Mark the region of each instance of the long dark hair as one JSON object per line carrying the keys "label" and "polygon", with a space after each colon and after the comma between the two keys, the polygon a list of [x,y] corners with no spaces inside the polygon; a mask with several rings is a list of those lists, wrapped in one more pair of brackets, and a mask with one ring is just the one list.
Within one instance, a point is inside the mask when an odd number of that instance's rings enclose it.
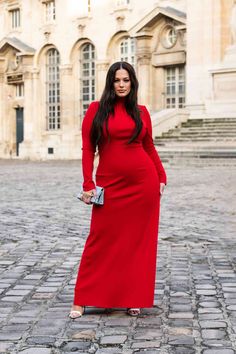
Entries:
{"label": "long dark hair", "polygon": [[114,115],[114,106],[117,99],[114,88],[115,75],[117,70],[121,69],[125,69],[129,73],[129,77],[131,82],[131,89],[128,95],[124,98],[124,102],[127,113],[129,114],[134,121],[136,126],[133,134],[127,143],[134,141],[139,134],[142,128],[142,121],[140,117],[140,113],[137,102],[138,81],[133,67],[128,63],[123,61],[119,61],[112,64],[107,73],[105,87],[102,96],[101,96],[99,108],[94,118],[90,133],[91,142],[95,148],[98,144],[103,136],[103,125],[105,121],[106,130],[109,138],[108,125],[108,118],[110,114]]}

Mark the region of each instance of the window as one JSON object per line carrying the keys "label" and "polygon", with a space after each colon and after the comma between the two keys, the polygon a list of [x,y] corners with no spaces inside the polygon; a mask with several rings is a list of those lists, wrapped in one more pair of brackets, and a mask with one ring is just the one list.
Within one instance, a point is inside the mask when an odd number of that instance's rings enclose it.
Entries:
{"label": "window", "polygon": [[51,0],[53,1],[47,1],[45,4],[45,18],[47,23],[53,22],[56,18],[56,13],[55,0]]}
{"label": "window", "polygon": [[91,0],[88,0],[88,5],[87,3],[88,7],[88,12],[90,15],[91,11]]}
{"label": "window", "polygon": [[46,96],[47,114],[47,130],[53,130],[60,129],[61,124],[60,117],[61,119],[60,104],[60,71],[59,73],[60,56],[59,52],[55,49],[51,49],[47,52],[46,61],[46,90],[47,98]]}
{"label": "window", "polygon": [[17,68],[18,66],[21,62],[21,57],[20,56],[16,54],[15,57],[15,64]]}
{"label": "window", "polygon": [[16,98],[23,98],[24,96],[24,84],[22,83],[18,84],[15,85],[16,91]]}
{"label": "window", "polygon": [[116,6],[119,7],[125,7],[129,5],[130,4],[130,0],[116,0]]}
{"label": "window", "polygon": [[166,81],[165,86],[166,84],[165,103],[165,108],[184,108],[185,106],[185,67],[183,66],[172,66],[174,67],[170,67],[166,68],[165,77]]}
{"label": "window", "polygon": [[161,37],[161,41],[163,46],[168,49],[172,47],[176,44],[178,36],[176,30],[173,26],[167,25],[166,25],[162,31]]}
{"label": "window", "polygon": [[17,8],[9,11],[11,18],[11,25],[12,29],[19,28],[21,25],[21,15],[20,10],[21,9]]}
{"label": "window", "polygon": [[89,105],[89,103],[95,99],[95,49],[93,45],[89,43],[85,45],[84,45],[82,49],[81,73],[81,80],[82,86],[81,84],[82,94],[82,113],[84,117],[84,115]]}
{"label": "window", "polygon": [[174,28],[170,28],[167,32],[166,34],[167,42],[169,42],[169,45],[172,46],[176,43],[177,38],[177,34]]}
{"label": "window", "polygon": [[136,45],[135,38],[125,38],[120,44],[120,60],[128,62],[135,67],[136,63],[135,53],[136,51]]}

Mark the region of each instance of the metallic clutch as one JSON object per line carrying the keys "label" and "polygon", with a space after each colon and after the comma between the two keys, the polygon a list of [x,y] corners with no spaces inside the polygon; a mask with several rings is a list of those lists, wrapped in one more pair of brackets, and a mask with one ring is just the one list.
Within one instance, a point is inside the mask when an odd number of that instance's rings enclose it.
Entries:
{"label": "metallic clutch", "polygon": [[[92,196],[90,201],[91,201],[92,204],[99,205],[103,205],[104,203],[104,188],[99,186],[96,186],[96,197]],[[83,191],[81,191],[77,196],[77,198],[81,200]]]}
{"label": "metallic clutch", "polygon": [[91,203],[98,205],[103,205],[104,203],[104,188],[99,186],[96,186],[96,197],[92,196],[91,201]]}

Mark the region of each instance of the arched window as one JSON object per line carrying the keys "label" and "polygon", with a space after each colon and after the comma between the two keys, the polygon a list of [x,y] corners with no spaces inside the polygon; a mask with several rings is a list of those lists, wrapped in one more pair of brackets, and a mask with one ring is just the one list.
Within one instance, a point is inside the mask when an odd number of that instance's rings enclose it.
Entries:
{"label": "arched window", "polygon": [[59,69],[60,59],[60,55],[57,49],[53,48],[49,49],[46,55],[46,95],[47,117],[47,130],[53,130],[60,129],[61,125],[61,121],[60,98],[60,74]]}
{"label": "arched window", "polygon": [[121,43],[120,44],[120,59],[121,61],[125,61],[129,63],[135,67],[136,63],[136,59],[135,55],[136,49],[136,43],[135,38],[132,38],[128,37],[124,39],[123,39]]}
{"label": "arched window", "polygon": [[95,100],[95,47],[90,43],[86,43],[82,48],[81,54],[82,58],[81,63],[81,80],[82,100],[82,114],[84,115],[91,101]]}

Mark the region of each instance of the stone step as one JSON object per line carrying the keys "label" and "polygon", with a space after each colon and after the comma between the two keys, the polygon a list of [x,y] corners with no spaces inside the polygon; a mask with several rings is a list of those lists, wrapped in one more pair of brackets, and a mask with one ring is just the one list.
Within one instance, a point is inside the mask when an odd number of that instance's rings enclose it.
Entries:
{"label": "stone step", "polygon": [[220,144],[216,145],[204,144],[184,144],[180,143],[182,144],[170,144],[167,146],[159,146],[156,150],[163,152],[170,152],[186,151],[193,152],[198,151],[196,152],[203,151],[216,151],[235,152],[236,150],[236,144],[229,146],[231,145],[224,145]]}
{"label": "stone step", "polygon": [[235,126],[231,126],[223,125],[220,127],[217,125],[209,127],[202,126],[184,127],[177,127],[170,130],[181,130],[181,129],[185,131],[193,131],[197,130],[202,131],[212,131],[210,130],[219,131],[232,131],[230,130],[236,131],[236,124]]}
{"label": "stone step", "polygon": [[236,125],[236,120],[228,121],[216,121],[218,120],[213,121],[204,120],[201,124],[205,126],[209,126],[216,125],[222,126],[226,125],[224,126],[229,126]]}
{"label": "stone step", "polygon": [[199,131],[191,132],[187,132],[180,130],[182,131],[176,132],[176,131],[171,134],[172,133],[163,133],[162,137],[165,138],[170,138],[187,137],[191,139],[191,138],[198,137],[235,137],[236,139],[236,133],[234,132],[197,132]]}
{"label": "stone step", "polygon": [[[236,122],[236,118],[214,118],[210,119],[202,119],[203,122],[208,124],[209,123],[228,123],[226,124],[234,123]],[[190,119],[190,121],[193,121],[193,119]]]}
{"label": "stone step", "polygon": [[165,133],[163,133],[161,137],[155,137],[154,142],[164,159],[165,158],[208,158],[229,158],[236,159],[236,118],[222,118],[218,119],[191,119],[172,129]]}
{"label": "stone step", "polygon": [[215,130],[220,130],[224,129],[228,130],[232,129],[236,129],[236,124],[215,124],[207,125],[203,124],[195,125],[187,124],[189,125],[182,125],[182,124],[179,126],[177,126],[172,129],[180,129],[178,128],[185,129],[197,129],[210,130],[214,129]]}
{"label": "stone step", "polygon": [[236,121],[232,122],[209,122],[203,121],[195,122],[191,121],[188,121],[181,123],[181,127],[207,127],[205,128],[212,127],[235,127],[236,125]]}
{"label": "stone step", "polygon": [[194,151],[185,150],[179,151],[181,150],[172,151],[174,150],[169,150],[162,151],[158,150],[158,153],[160,157],[163,162],[167,162],[172,161],[177,159],[178,160],[182,159],[186,161],[188,159],[207,159],[216,160],[221,159],[227,162],[224,160],[231,161],[231,163],[236,164],[236,149],[235,151],[229,150],[230,151],[222,150],[192,150]]}
{"label": "stone step", "polygon": [[192,132],[197,131],[207,132],[210,131],[232,131],[236,132],[236,125],[234,126],[228,126],[222,125],[222,127],[217,126],[207,127],[203,126],[191,127],[177,127],[174,129],[169,130],[169,132],[174,131],[181,131],[179,130]]}
{"label": "stone step", "polygon": [[212,124],[212,123],[217,124],[224,123],[222,124],[227,124],[236,123],[236,118],[220,118],[218,119],[214,118],[210,119],[212,118],[206,119],[208,118],[202,119],[191,119],[191,118],[182,124],[190,123],[193,124],[201,124],[203,123],[208,124]]}
{"label": "stone step", "polygon": [[183,136],[169,136],[171,137],[165,136],[167,137],[158,137],[154,138],[154,144],[164,143],[168,143],[172,141],[175,142],[189,142],[200,141],[219,142],[234,142],[236,141],[236,137],[217,137],[219,136],[213,138],[208,136],[198,136],[192,137],[194,136],[189,137]]}
{"label": "stone step", "polygon": [[179,166],[183,165],[192,166],[198,166],[198,165],[202,167],[203,165],[207,167],[212,166],[227,166],[225,167],[232,166],[236,167],[236,158],[232,158],[218,157],[216,158],[203,156],[205,157],[195,156],[188,156],[184,155],[180,156],[167,155],[163,156],[159,154],[161,159],[164,164],[168,165]]}

